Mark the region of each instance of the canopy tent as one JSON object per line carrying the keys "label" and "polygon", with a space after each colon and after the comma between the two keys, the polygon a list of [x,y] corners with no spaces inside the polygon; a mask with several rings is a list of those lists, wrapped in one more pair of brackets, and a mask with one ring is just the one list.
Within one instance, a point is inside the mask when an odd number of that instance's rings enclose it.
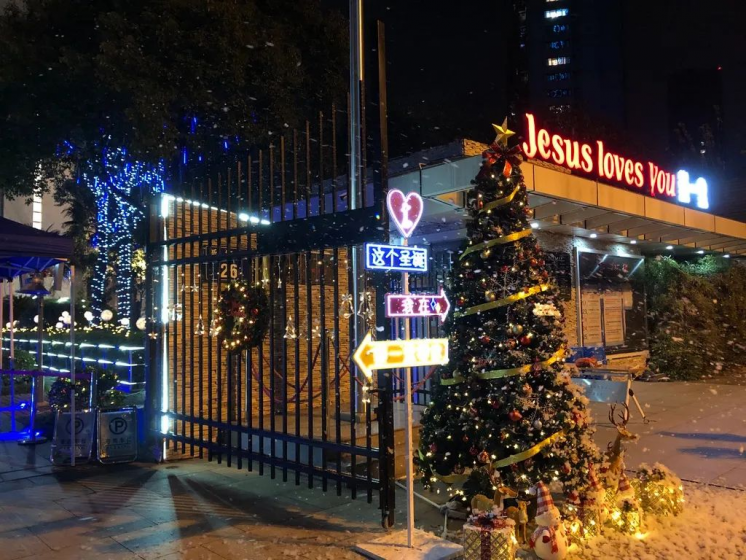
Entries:
{"label": "canopy tent", "polygon": [[[17,372],[14,367],[15,357],[15,324],[13,318],[13,279],[23,274],[31,274],[40,272],[52,266],[69,261],[73,253],[73,240],[54,233],[39,230],[5,218],[0,218],[0,303],[8,293],[9,301],[9,323],[10,345],[9,352],[10,370],[3,370],[3,357],[0,353],[0,372],[11,376],[10,406],[5,408],[12,413],[12,431],[15,431],[15,414],[17,407],[14,397],[15,376],[19,374],[32,375],[30,413],[30,424],[26,433],[17,435],[24,437],[19,443],[33,444],[45,441],[35,430],[35,421],[37,402],[40,396],[37,389],[37,377],[43,377],[43,330],[42,325],[44,292],[37,292],[40,322],[38,330],[38,346],[37,355],[38,371]],[[70,330],[70,376],[74,377],[75,350],[74,339],[74,318]],[[71,267],[71,317],[75,316],[74,277],[74,267]],[[71,409],[74,414],[74,388],[71,392]],[[71,449],[72,464],[74,464],[74,434]],[[0,306],[0,325],[3,324],[2,304]],[[9,281],[7,293],[5,287],[6,281]]]}
{"label": "canopy tent", "polygon": [[73,243],[72,239],[50,232],[40,230],[0,217],[0,279],[12,279],[22,274],[39,272],[60,262],[69,260],[73,253]]}

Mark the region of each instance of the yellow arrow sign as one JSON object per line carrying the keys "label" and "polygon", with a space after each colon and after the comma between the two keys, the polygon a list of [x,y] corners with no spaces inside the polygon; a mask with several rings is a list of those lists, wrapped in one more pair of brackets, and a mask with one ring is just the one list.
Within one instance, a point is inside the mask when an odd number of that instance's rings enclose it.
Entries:
{"label": "yellow arrow sign", "polygon": [[424,339],[381,341],[372,341],[370,330],[353,355],[353,360],[362,372],[368,377],[372,377],[373,370],[401,368],[434,365],[442,365],[448,363],[448,339]]}

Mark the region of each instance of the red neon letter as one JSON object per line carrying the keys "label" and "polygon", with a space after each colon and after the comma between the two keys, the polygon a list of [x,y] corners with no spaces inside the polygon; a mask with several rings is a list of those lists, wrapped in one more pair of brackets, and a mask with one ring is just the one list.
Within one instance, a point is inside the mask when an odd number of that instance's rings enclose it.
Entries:
{"label": "red neon letter", "polygon": [[555,134],[551,137],[553,151],[552,152],[552,159],[559,165],[563,165],[565,161],[563,146],[563,140],[560,136]]}
{"label": "red neon letter", "polygon": [[550,145],[550,137],[548,131],[544,129],[540,129],[538,133],[538,151],[542,158],[549,160],[551,156],[551,152],[547,149]]}
{"label": "red neon letter", "polygon": [[592,172],[593,168],[592,151],[590,146],[586,144],[582,144],[581,148],[582,160],[583,160],[581,165],[583,170],[588,173]]}
{"label": "red neon letter", "polygon": [[527,124],[528,143],[524,142],[522,145],[524,153],[527,158],[531,158],[535,157],[537,151],[536,142],[536,134],[534,116],[531,114],[526,114]]}
{"label": "red neon letter", "polygon": [[643,169],[643,164],[638,162],[639,163],[635,163],[634,169],[635,175],[635,179],[634,183],[638,188],[642,188],[644,184]]}

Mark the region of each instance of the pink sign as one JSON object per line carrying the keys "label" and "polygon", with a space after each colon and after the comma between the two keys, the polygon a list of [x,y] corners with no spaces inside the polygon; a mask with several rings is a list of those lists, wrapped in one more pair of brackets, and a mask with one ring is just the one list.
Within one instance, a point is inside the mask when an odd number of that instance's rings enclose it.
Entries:
{"label": "pink sign", "polygon": [[385,298],[387,318],[404,318],[437,316],[444,322],[450,308],[450,303],[446,296],[442,288],[439,294],[386,294]]}
{"label": "pink sign", "polygon": [[424,205],[423,200],[418,193],[411,192],[406,195],[397,189],[388,191],[387,200],[387,205],[390,217],[403,237],[408,238],[412,235],[422,216]]}

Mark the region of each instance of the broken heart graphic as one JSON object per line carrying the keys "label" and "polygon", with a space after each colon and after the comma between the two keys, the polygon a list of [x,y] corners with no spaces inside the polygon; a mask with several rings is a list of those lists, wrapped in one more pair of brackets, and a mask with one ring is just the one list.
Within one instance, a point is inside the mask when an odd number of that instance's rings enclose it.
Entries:
{"label": "broken heart graphic", "polygon": [[423,200],[418,193],[411,192],[406,195],[402,192],[398,190],[390,190],[387,196],[387,205],[390,216],[401,235],[407,239],[411,236],[418,224],[422,216],[424,205]]}

